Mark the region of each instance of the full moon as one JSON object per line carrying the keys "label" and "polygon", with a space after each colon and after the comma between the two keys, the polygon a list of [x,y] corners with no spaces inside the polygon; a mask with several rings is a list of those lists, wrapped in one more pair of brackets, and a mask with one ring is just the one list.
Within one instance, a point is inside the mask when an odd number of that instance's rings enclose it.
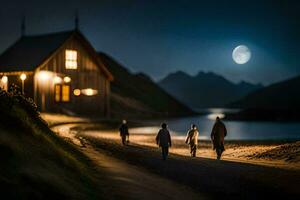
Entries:
{"label": "full moon", "polygon": [[249,48],[247,46],[243,45],[240,45],[238,46],[233,50],[232,55],[233,60],[238,64],[244,64],[248,62],[250,60],[251,56],[251,52]]}

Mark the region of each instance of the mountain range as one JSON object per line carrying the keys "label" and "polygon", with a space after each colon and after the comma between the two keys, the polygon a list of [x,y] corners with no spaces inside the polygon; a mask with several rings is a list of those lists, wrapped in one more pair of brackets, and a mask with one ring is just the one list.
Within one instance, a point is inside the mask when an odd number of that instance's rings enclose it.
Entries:
{"label": "mountain range", "polygon": [[[211,72],[200,72],[194,76],[192,76],[184,72],[180,71],[175,72],[168,75],[156,84],[149,76],[142,73],[133,73],[110,56],[104,53],[98,53],[102,61],[114,75],[115,79],[111,84],[111,109],[113,116],[122,117],[148,117],[181,116],[194,114],[191,108],[202,108],[223,107],[240,108],[244,111],[230,117],[238,120],[242,116],[246,119],[268,119],[273,120],[273,118],[290,118],[295,119],[298,114],[296,111],[300,110],[300,76],[273,84],[265,87],[260,84],[253,84],[243,81],[236,83],[231,82],[222,76]],[[297,110],[292,114],[291,110]]]}
{"label": "mountain range", "polygon": [[194,112],[188,107],[169,94],[161,88],[148,76],[142,73],[135,74],[131,72],[125,67],[118,62],[110,56],[101,52],[97,55],[99,55],[101,60],[106,66],[114,76],[114,80],[111,84],[111,112],[113,116],[118,117],[130,117],[134,118],[141,117],[163,117],[167,116],[172,117],[188,115],[194,114]]}
{"label": "mountain range", "polygon": [[161,86],[161,87],[176,98],[187,105],[192,108],[204,108],[223,107],[232,102],[234,102],[251,93],[264,87],[260,84],[253,84],[243,81],[237,84],[230,81],[219,75],[212,72],[200,72],[196,75],[192,76],[182,71],[178,71],[168,75],[157,83]]}

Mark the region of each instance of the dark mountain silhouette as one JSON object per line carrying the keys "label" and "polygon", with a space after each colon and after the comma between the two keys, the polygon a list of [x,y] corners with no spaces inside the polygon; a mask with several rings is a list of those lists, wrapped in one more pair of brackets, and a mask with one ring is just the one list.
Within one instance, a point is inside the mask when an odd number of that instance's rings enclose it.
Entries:
{"label": "dark mountain silhouette", "polygon": [[178,116],[194,114],[192,110],[177,100],[162,89],[154,82],[152,81],[150,77],[142,73],[134,74],[132,73],[114,59],[106,54],[102,53],[98,53],[102,61],[113,75],[115,80],[111,84],[111,106],[112,114],[116,116],[132,117],[136,117],[140,116],[143,117],[166,116]]}
{"label": "dark mountain silhouette", "polygon": [[244,96],[262,87],[260,84],[256,85],[248,83],[243,81],[237,84],[233,83],[221,76],[211,72],[206,73],[204,72],[200,72],[195,76],[191,76],[182,71],[178,71],[170,74],[160,81],[159,80],[159,85],[168,92],[187,105],[194,108],[222,107],[229,103],[239,99]]}
{"label": "dark mountain silhouette", "polygon": [[288,80],[273,84],[269,86],[256,91],[233,103],[229,104],[229,107],[239,108],[243,109],[237,113],[227,114],[226,118],[230,120],[236,120],[275,121],[300,121],[299,111],[300,113],[300,76]]}
{"label": "dark mountain silhouette", "polygon": [[229,105],[232,107],[244,108],[246,109],[250,108],[271,109],[300,109],[300,76],[288,80],[273,84],[249,94],[241,99]]}

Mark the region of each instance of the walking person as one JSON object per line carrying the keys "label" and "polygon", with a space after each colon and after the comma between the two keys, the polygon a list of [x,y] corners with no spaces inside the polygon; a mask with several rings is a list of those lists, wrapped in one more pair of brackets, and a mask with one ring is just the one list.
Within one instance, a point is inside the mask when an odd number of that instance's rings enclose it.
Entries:
{"label": "walking person", "polygon": [[199,133],[195,124],[192,124],[191,127],[192,128],[188,131],[187,136],[185,142],[187,144],[189,144],[190,148],[190,152],[192,157],[196,157],[196,154],[198,142],[198,137]]}
{"label": "walking person", "polygon": [[167,124],[165,123],[164,122],[161,126],[161,128],[158,133],[156,137],[156,142],[161,148],[162,152],[162,156],[163,160],[166,160],[168,155],[169,149],[170,146],[171,148],[171,137],[168,129],[167,128]]}
{"label": "walking person", "polygon": [[223,152],[225,150],[224,145],[224,138],[226,137],[227,133],[227,132],[226,128],[224,124],[220,119],[221,118],[217,117],[211,133],[211,137],[213,145],[213,149],[216,150],[217,155],[217,159],[220,160]]}
{"label": "walking person", "polygon": [[119,129],[121,140],[123,145],[127,145],[125,144],[129,143],[129,133],[127,123],[125,119],[124,121],[123,119],[122,124]]}

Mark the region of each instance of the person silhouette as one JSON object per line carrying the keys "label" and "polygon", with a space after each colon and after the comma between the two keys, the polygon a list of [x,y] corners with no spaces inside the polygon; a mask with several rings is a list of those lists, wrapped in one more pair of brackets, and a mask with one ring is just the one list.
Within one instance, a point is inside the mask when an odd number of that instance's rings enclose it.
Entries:
{"label": "person silhouette", "polygon": [[166,160],[168,155],[169,149],[172,145],[171,138],[169,131],[167,128],[167,124],[166,123],[162,123],[161,128],[158,133],[156,137],[156,142],[159,147],[161,147],[162,152],[162,156],[163,160]]}
{"label": "person silhouette", "polygon": [[192,157],[196,157],[197,146],[198,142],[198,137],[199,133],[195,124],[192,124],[191,127],[192,128],[188,131],[187,136],[185,142],[185,143],[189,144],[190,148],[190,152]]}
{"label": "person silhouette", "polygon": [[[124,120],[123,119],[122,124],[119,129],[121,140],[123,145],[127,145],[125,144],[129,143],[129,133],[128,129],[127,122],[128,121]],[[127,141],[126,139],[127,136]]]}
{"label": "person silhouette", "polygon": [[216,150],[217,155],[217,159],[220,160],[223,152],[225,150],[224,145],[224,139],[227,135],[227,130],[224,124],[220,119],[221,118],[217,117],[211,133],[211,138],[213,145],[213,149]]}

